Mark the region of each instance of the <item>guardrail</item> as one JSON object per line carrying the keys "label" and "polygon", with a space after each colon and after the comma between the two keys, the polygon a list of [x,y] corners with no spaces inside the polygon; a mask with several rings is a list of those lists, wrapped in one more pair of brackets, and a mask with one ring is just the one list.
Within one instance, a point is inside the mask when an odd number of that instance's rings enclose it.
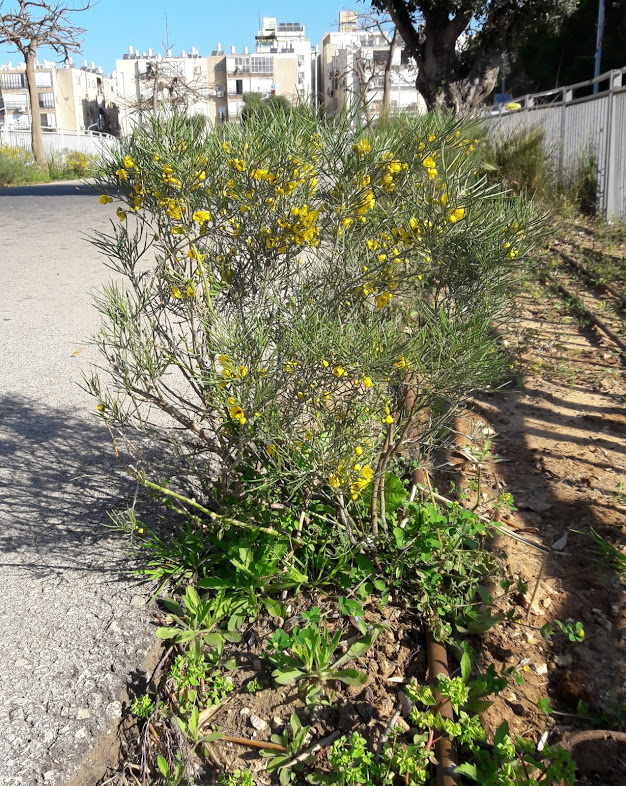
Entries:
{"label": "guardrail", "polygon": [[[539,127],[543,128],[547,145],[554,162],[559,183],[563,183],[574,174],[581,161],[592,155],[595,166],[597,179],[597,212],[607,221],[624,219],[626,213],[626,67],[604,73],[596,78],[564,87],[523,96],[513,100],[522,107],[508,112],[505,105],[487,108],[483,115],[492,136],[499,136]],[[597,93],[592,93],[595,85],[599,88]]]}

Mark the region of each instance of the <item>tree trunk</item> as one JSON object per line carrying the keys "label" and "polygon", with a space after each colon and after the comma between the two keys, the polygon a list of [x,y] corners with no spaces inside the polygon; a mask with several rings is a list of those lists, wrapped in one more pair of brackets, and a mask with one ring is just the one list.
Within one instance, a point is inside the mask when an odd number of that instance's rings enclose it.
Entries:
{"label": "tree trunk", "polygon": [[35,75],[35,67],[36,45],[30,47],[24,56],[31,114],[31,139],[33,154],[36,161],[47,174],[49,170],[43,143],[41,119]]}
{"label": "tree trunk", "polygon": [[394,27],[394,30],[392,38],[390,42],[388,54],[384,72],[384,84],[381,116],[385,117],[389,116],[391,103],[391,78],[393,59],[397,43],[397,28]]}

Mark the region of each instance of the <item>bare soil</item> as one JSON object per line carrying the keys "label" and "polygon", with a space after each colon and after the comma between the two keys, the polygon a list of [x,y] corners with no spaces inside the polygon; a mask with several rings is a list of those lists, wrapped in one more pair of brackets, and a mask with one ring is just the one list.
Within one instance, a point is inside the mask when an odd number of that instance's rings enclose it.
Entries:
{"label": "bare soil", "polygon": [[[477,481],[480,473],[480,510],[552,552],[547,556],[504,535],[496,542],[507,554],[507,566],[512,580],[519,578],[528,585],[527,593],[509,596],[502,604],[506,610],[514,608],[520,623],[492,629],[481,638],[479,666],[495,662],[519,667],[526,683],[504,692],[484,717],[491,733],[506,718],[512,732],[538,740],[548,731],[548,744],[559,742],[576,729],[589,727],[590,721],[581,719],[577,711],[585,703],[596,727],[605,729],[618,708],[626,709],[626,610],[624,586],[607,563],[596,558],[589,535],[593,529],[626,554],[626,387],[622,355],[598,330],[582,328],[562,301],[550,291],[532,284],[518,303],[517,320],[505,334],[518,386],[476,398],[458,424],[460,446],[465,446],[465,455],[452,453],[442,478],[460,488],[474,487],[467,502],[477,503]],[[596,743],[592,752],[577,752],[580,783],[614,785],[626,783],[626,745]],[[572,642],[559,632],[548,645],[538,630],[546,623],[557,632],[554,620],[584,623],[585,642]],[[491,500],[503,491],[512,494],[517,511],[498,510]],[[549,718],[537,706],[538,699],[548,696],[555,711]],[[473,446],[473,460],[467,460],[468,435],[479,439]]]}

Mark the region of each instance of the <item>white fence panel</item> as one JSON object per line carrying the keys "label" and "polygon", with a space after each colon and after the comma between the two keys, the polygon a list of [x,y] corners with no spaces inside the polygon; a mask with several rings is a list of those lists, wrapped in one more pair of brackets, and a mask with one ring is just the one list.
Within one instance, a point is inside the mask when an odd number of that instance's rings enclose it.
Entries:
{"label": "white fence panel", "polygon": [[[597,203],[599,212],[606,221],[619,220],[626,217],[626,86],[621,85],[626,68],[605,73],[596,79],[552,91],[526,96],[518,100],[523,109],[510,112],[500,110],[484,117],[488,124],[488,133],[495,138],[538,127],[543,128],[548,152],[552,159],[560,183],[566,183],[589,158],[593,157],[597,178]],[[597,94],[578,97],[574,94],[582,89],[588,91],[594,83],[607,83],[606,88]]]}
{"label": "white fence panel", "polygon": [[[116,148],[119,144],[119,139],[106,134],[82,133],[74,131],[43,131],[42,136],[44,148],[47,156],[58,154],[66,151],[79,152],[91,155],[99,156],[108,151]],[[7,145],[27,151],[31,151],[31,134],[30,129],[13,129],[0,126],[0,145]]]}

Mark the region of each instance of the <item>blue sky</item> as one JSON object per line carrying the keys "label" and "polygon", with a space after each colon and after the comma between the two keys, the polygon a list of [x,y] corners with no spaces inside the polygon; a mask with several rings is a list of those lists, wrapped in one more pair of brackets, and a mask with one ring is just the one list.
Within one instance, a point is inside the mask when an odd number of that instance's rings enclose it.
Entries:
{"label": "blue sky", "polygon": [[[76,23],[88,30],[84,38],[83,55],[74,55],[74,62],[82,63],[83,58],[102,66],[107,73],[114,69],[114,61],[128,51],[129,44],[142,51],[152,48],[155,52],[163,49],[161,43],[165,38],[165,15],[167,14],[169,38],[176,53],[183,49],[189,51],[193,45],[204,55],[209,54],[219,41],[226,50],[235,45],[240,52],[246,45],[252,50],[260,16],[275,16],[280,21],[300,22],[305,25],[307,35],[313,45],[320,42],[323,33],[336,28],[339,13],[344,7],[358,8],[363,6],[355,1],[346,5],[346,0],[317,0],[311,3],[298,3],[288,0],[177,0],[102,0],[97,6],[74,17]],[[0,63],[17,62],[20,56],[14,50],[0,47]],[[8,10],[14,4],[9,0],[5,4],[4,11]],[[42,50],[41,56],[55,59]]]}

